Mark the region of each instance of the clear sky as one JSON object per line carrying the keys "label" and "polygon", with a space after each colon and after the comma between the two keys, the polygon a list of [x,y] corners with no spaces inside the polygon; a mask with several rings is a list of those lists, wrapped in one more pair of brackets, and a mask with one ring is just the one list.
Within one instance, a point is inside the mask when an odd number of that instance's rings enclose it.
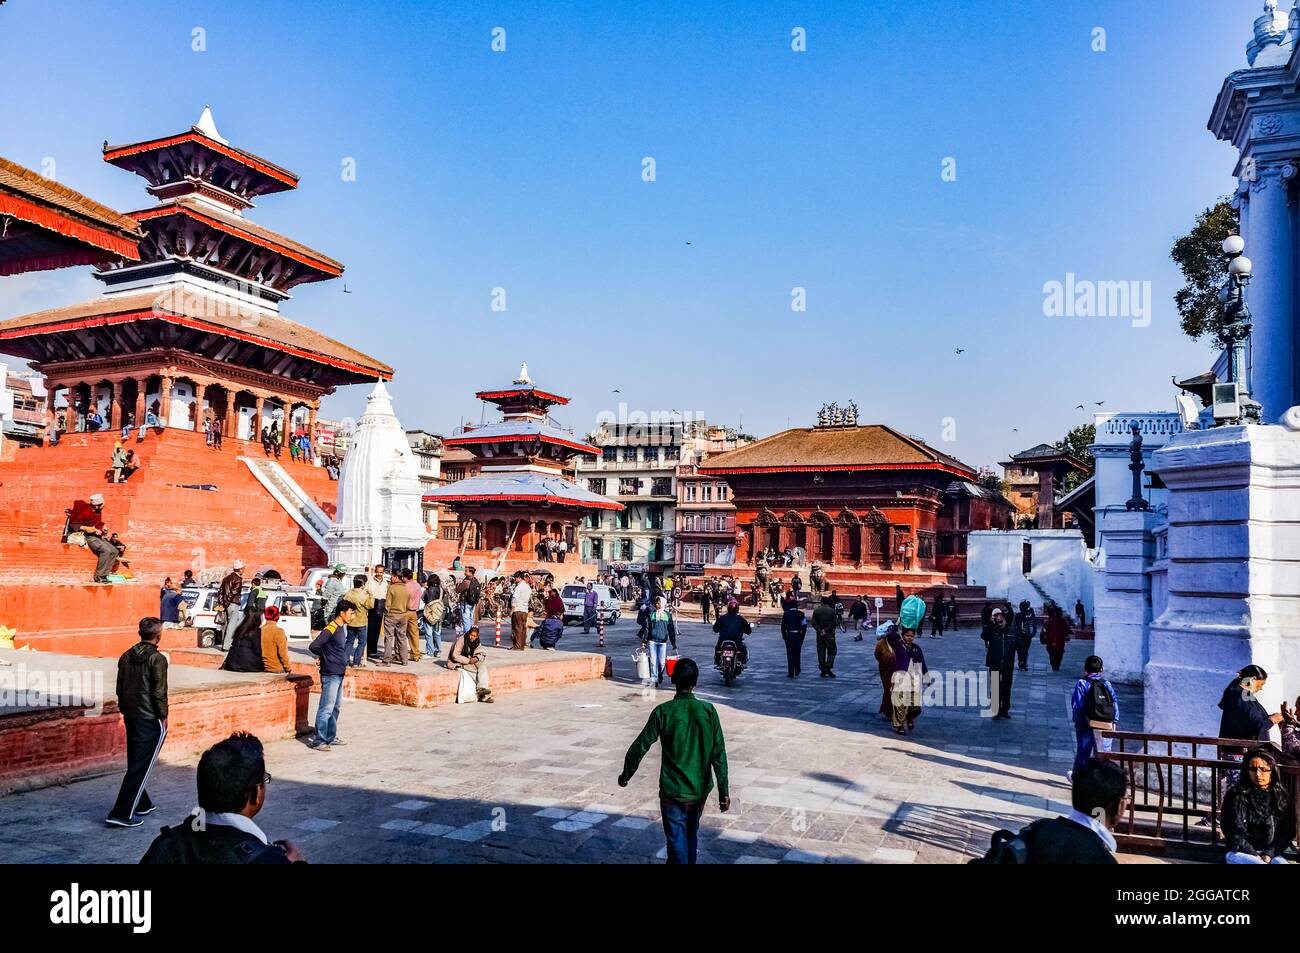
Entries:
{"label": "clear sky", "polygon": [[[581,432],[622,399],[633,409],[695,412],[758,435],[812,423],[822,402],[856,400],[863,422],[887,422],[975,465],[1059,436],[1097,409],[1172,409],[1170,378],[1208,370],[1211,351],[1182,338],[1171,298],[1180,281],[1167,250],[1200,210],[1231,189],[1234,152],[1205,129],[1224,75],[1246,65],[1244,48],[1263,0],[979,0],[830,3],[368,3],[13,0],[0,8],[0,154],[38,169],[52,157],[59,180],[125,212],[151,204],[142,180],[101,162],[99,146],[181,132],[209,102],[225,138],[301,174],[299,191],[264,198],[250,217],[345,262],[344,279],[299,288],[283,313],[396,366],[395,405],[405,426],[447,431],[481,413],[472,392],[511,380],[523,359],[542,385],[574,398],[557,418]],[[1122,318],[1045,317],[1043,285],[1071,273],[1086,280],[1152,282],[1150,326]],[[0,280],[0,316],[7,317],[98,295],[87,268]],[[325,404],[333,416],[360,413],[365,389],[346,388]],[[806,288],[807,311],[791,311],[794,287]],[[793,28],[805,28],[807,52],[791,50]],[[654,157],[656,182],[642,181],[643,157]],[[506,289],[506,311],[492,311],[493,288]],[[506,52],[491,51],[496,26],[505,27]],[[1105,28],[1105,52],[1093,52],[1093,28]],[[956,181],[941,177],[945,157],[956,159]],[[355,159],[355,182],[340,175],[346,158]]]}

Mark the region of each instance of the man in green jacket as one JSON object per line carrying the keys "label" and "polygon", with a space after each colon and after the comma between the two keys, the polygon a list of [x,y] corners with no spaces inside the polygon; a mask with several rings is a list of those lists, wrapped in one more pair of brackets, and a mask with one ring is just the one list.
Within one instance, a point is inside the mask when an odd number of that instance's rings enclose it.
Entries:
{"label": "man in green jacket", "polygon": [[725,743],[718,715],[713,705],[699,700],[692,694],[699,677],[698,665],[690,658],[682,658],[676,664],[671,678],[676,689],[675,698],[654,708],[645,726],[628,750],[618,784],[625,787],[656,740],[662,741],[662,759],[659,785],[662,820],[667,843],[667,863],[672,864],[696,864],[699,820],[716,776],[720,810],[726,814],[730,806]]}

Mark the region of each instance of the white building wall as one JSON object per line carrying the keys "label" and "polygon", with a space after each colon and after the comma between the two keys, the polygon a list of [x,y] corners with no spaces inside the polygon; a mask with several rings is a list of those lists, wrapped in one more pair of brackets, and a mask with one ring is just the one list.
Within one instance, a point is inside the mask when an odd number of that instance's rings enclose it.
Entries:
{"label": "white building wall", "polygon": [[[999,531],[971,531],[967,543],[967,584],[985,586],[990,598],[1006,599],[1016,605],[1026,599],[1038,610],[1048,596],[1072,616],[1076,599],[1082,599],[1087,618],[1093,618],[1092,564],[1081,533],[1077,530],[1029,530]],[[1031,569],[1028,577],[1022,573],[1022,557],[1024,544],[1031,546]]]}

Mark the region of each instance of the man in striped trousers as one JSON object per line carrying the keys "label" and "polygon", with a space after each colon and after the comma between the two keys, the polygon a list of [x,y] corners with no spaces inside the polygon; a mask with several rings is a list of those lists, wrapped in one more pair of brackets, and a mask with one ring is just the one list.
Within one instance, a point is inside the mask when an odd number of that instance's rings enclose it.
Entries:
{"label": "man in striped trousers", "polygon": [[138,629],[140,641],[119,657],[116,685],[117,702],[125,723],[127,747],[127,770],[116,801],[105,821],[109,826],[136,827],[143,825],[142,817],[156,809],[146,790],[146,784],[165,739],[168,713],[167,660],[158,649],[163,623],[159,618],[147,617],[140,620]]}

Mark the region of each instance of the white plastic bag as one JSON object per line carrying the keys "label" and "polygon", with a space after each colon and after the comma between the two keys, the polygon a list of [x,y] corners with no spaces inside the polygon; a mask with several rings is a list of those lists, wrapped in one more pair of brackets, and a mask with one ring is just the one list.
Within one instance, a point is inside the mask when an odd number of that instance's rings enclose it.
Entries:
{"label": "white plastic bag", "polygon": [[474,676],[469,673],[466,669],[462,668],[458,670],[459,676],[459,682],[456,700],[459,703],[477,702],[476,684]]}

